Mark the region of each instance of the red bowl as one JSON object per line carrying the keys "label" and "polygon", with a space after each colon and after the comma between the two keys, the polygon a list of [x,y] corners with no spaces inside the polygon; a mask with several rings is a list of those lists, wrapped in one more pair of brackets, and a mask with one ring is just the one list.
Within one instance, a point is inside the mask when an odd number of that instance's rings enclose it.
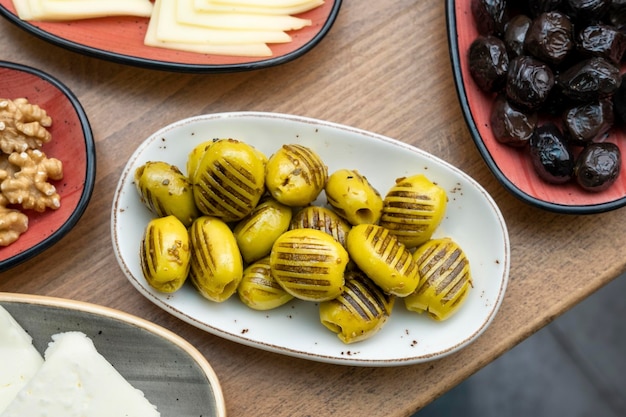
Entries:
{"label": "red bowl", "polygon": [[25,211],[29,218],[29,228],[17,241],[5,247],[0,247],[0,271],[6,270],[44,251],[60,240],[68,231],[72,229],[84,212],[91,196],[94,185],[96,165],[95,146],[90,126],[86,114],[77,99],[69,89],[52,77],[36,69],[12,63],[0,61],[0,94],[2,98],[13,99],[23,97],[47,111],[53,122],[49,129],[53,140],[43,145],[42,150],[48,157],[60,159],[63,163],[64,179],[52,182],[61,197],[61,207],[56,210],[47,210],[42,213],[31,211]]}
{"label": "red bowl", "polygon": [[493,97],[481,91],[470,75],[468,54],[469,46],[478,35],[477,29],[471,10],[471,0],[447,0],[446,7],[448,36],[453,72],[461,107],[472,137],[479,151],[486,163],[500,183],[511,193],[526,203],[554,212],[573,214],[589,214],[609,211],[626,205],[626,136],[623,131],[613,128],[606,141],[617,144],[623,156],[622,161],[621,174],[610,188],[601,192],[591,192],[585,191],[574,183],[555,185],[547,183],[538,177],[526,153],[497,142],[492,132],[490,124],[490,114]]}
{"label": "red bowl", "polygon": [[289,32],[293,40],[287,43],[270,45],[274,56],[262,58],[212,55],[178,51],[161,48],[145,46],[143,42],[149,19],[133,17],[112,17],[80,20],[68,22],[26,22],[18,18],[12,0],[0,0],[0,14],[21,28],[49,42],[73,51],[120,63],[155,69],[182,72],[205,73],[229,72],[259,69],[288,62],[306,53],[319,43],[331,28],[339,12],[342,0],[326,0],[323,5],[296,16],[312,20],[312,25],[296,31]]}

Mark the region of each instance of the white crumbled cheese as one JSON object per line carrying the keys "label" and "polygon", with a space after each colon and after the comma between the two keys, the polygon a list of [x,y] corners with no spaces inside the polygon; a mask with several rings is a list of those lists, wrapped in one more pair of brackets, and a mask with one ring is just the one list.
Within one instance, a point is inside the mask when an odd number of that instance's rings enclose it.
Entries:
{"label": "white crumbled cheese", "polygon": [[97,351],[91,339],[81,332],[66,332],[54,335],[44,355],[45,361],[39,370],[0,416],[5,417],[132,417],[156,417],[161,415],[146,398],[141,391],[135,388],[101,355]]}
{"label": "white crumbled cheese", "polygon": [[26,332],[14,319],[7,310],[0,306],[0,414],[15,397],[20,390],[24,387],[41,366],[43,362],[43,358],[32,344],[32,339]]}

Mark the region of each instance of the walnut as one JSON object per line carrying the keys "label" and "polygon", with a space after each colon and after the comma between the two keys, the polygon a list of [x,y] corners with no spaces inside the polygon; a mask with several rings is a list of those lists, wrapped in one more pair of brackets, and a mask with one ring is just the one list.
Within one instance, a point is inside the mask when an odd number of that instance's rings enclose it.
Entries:
{"label": "walnut", "polygon": [[26,98],[19,98],[14,100],[4,99],[0,99],[0,148],[4,153],[9,154],[13,152],[22,152],[28,149],[39,149],[44,143],[51,141],[51,133],[45,128],[51,126],[52,120],[42,108],[35,104],[30,104]]}
{"label": "walnut", "polygon": [[24,233],[28,228],[28,216],[15,209],[11,209],[7,207],[8,203],[7,199],[0,193],[0,246],[7,246],[16,241],[22,233]]}
{"label": "walnut", "polygon": [[[0,190],[10,204],[19,204],[24,209],[32,209],[39,212],[43,212],[48,208],[56,209],[60,207],[60,197],[55,188],[48,180],[59,180],[63,178],[62,164],[60,160],[53,158],[47,158],[45,154],[39,150],[28,150],[23,152],[14,152],[8,156],[8,162],[19,169],[11,175],[5,175],[12,169],[9,167],[0,173]],[[5,178],[1,179],[4,174]]]}

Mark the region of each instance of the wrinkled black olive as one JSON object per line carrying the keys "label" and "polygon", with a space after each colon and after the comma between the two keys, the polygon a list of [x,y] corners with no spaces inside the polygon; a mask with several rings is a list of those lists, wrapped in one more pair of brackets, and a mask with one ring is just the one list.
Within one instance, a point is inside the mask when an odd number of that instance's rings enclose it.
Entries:
{"label": "wrinkled black olive", "polygon": [[490,120],[491,126],[495,139],[500,142],[515,147],[522,147],[528,144],[536,126],[538,118],[536,112],[524,111],[517,108],[509,103],[505,94],[499,94],[496,98],[492,106]]}
{"label": "wrinkled black olive", "polygon": [[472,0],[471,7],[472,12],[479,34],[486,36],[489,35],[500,35],[504,32],[504,28],[506,21],[506,0]]}
{"label": "wrinkled black olive", "polygon": [[566,11],[573,21],[578,22],[597,22],[601,21],[609,9],[611,0],[565,0],[565,7]]}
{"label": "wrinkled black olive", "polygon": [[596,56],[605,58],[619,65],[623,55],[626,50],[626,36],[613,26],[599,24],[587,26],[579,32],[577,39],[577,47],[578,51],[587,56]]}
{"label": "wrinkled black olive", "polygon": [[532,21],[527,15],[520,14],[513,17],[507,22],[503,39],[509,53],[509,57],[513,58],[524,54],[524,44],[527,32]]}
{"label": "wrinkled black olive", "polygon": [[569,109],[564,113],[563,120],[563,132],[568,141],[574,144],[584,146],[595,140],[597,140],[609,130],[613,126],[614,120],[613,104],[611,99],[606,98],[596,102],[585,103]]}
{"label": "wrinkled black olive", "polygon": [[619,148],[615,144],[608,142],[590,144],[582,151],[577,160],[574,171],[576,181],[584,190],[596,192],[605,190],[611,186],[619,176],[621,169],[621,153]]}
{"label": "wrinkled black olive", "polygon": [[532,22],[526,35],[525,44],[525,49],[533,56],[543,61],[552,65],[557,65],[562,62],[574,47],[573,32],[573,27],[571,22],[567,15],[557,11],[543,13],[536,17]]}
{"label": "wrinkled black olive", "polygon": [[528,0],[528,7],[532,16],[537,16],[541,14],[541,13],[558,10],[561,6],[563,0]]}
{"label": "wrinkled black olive", "polygon": [[536,128],[530,140],[530,158],[534,168],[540,178],[549,183],[560,184],[568,181],[572,178],[574,165],[574,157],[572,152],[558,127],[552,123],[547,123]]}
{"label": "wrinkled black olive", "polygon": [[509,64],[509,60],[504,42],[498,38],[493,36],[480,36],[470,44],[469,55],[469,67],[471,75],[481,90],[488,92],[493,92],[502,89],[506,81],[506,76]]}
{"label": "wrinkled black olive", "polygon": [[612,96],[614,112],[616,119],[616,123],[619,122],[626,125],[626,74],[621,75],[622,81],[619,88]]}
{"label": "wrinkled black olive", "polygon": [[562,90],[564,95],[573,99],[587,102],[606,97],[614,93],[619,87],[621,83],[620,71],[619,67],[603,58],[598,57],[594,57],[577,63],[560,74],[557,79],[557,83]]}
{"label": "wrinkled black olive", "polygon": [[506,80],[506,89],[507,97],[514,103],[524,108],[531,109],[538,108],[547,98],[555,82],[554,75],[552,71],[548,65],[530,56],[521,56],[513,59],[509,64],[509,69]]}

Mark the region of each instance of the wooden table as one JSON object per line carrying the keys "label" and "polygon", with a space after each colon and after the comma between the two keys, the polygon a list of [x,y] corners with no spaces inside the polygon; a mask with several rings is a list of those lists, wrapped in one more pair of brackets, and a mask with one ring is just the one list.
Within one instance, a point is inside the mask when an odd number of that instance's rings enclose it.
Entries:
{"label": "wooden table", "polygon": [[[41,68],[66,84],[78,96],[90,119],[97,144],[97,179],[91,203],[76,227],[55,246],[38,256],[0,275],[0,291],[47,295],[91,302],[123,310],[171,329],[195,345],[210,361],[221,381],[230,416],[327,416],[332,415],[409,416],[556,318],[625,270],[626,220],[623,210],[590,216],[557,215],[525,205],[503,189],[487,168],[471,140],[457,100],[447,47],[444,1],[391,0],[380,2],[345,1],[336,23],[326,38],[309,53],[285,65],[259,71],[214,75],[200,75],[172,73],[130,67],[72,53],[31,36],[6,21],[0,21],[1,59]],[[282,356],[233,343],[194,328],[153,305],[131,286],[116,263],[109,234],[112,197],[124,164],[139,143],[156,130],[176,120],[198,114],[241,110],[252,110],[291,113],[350,125],[411,143],[461,168],[484,186],[500,206],[509,228],[512,259],[509,288],[499,313],[482,337],[462,351],[433,362],[406,367],[368,368],[331,365]]]}

